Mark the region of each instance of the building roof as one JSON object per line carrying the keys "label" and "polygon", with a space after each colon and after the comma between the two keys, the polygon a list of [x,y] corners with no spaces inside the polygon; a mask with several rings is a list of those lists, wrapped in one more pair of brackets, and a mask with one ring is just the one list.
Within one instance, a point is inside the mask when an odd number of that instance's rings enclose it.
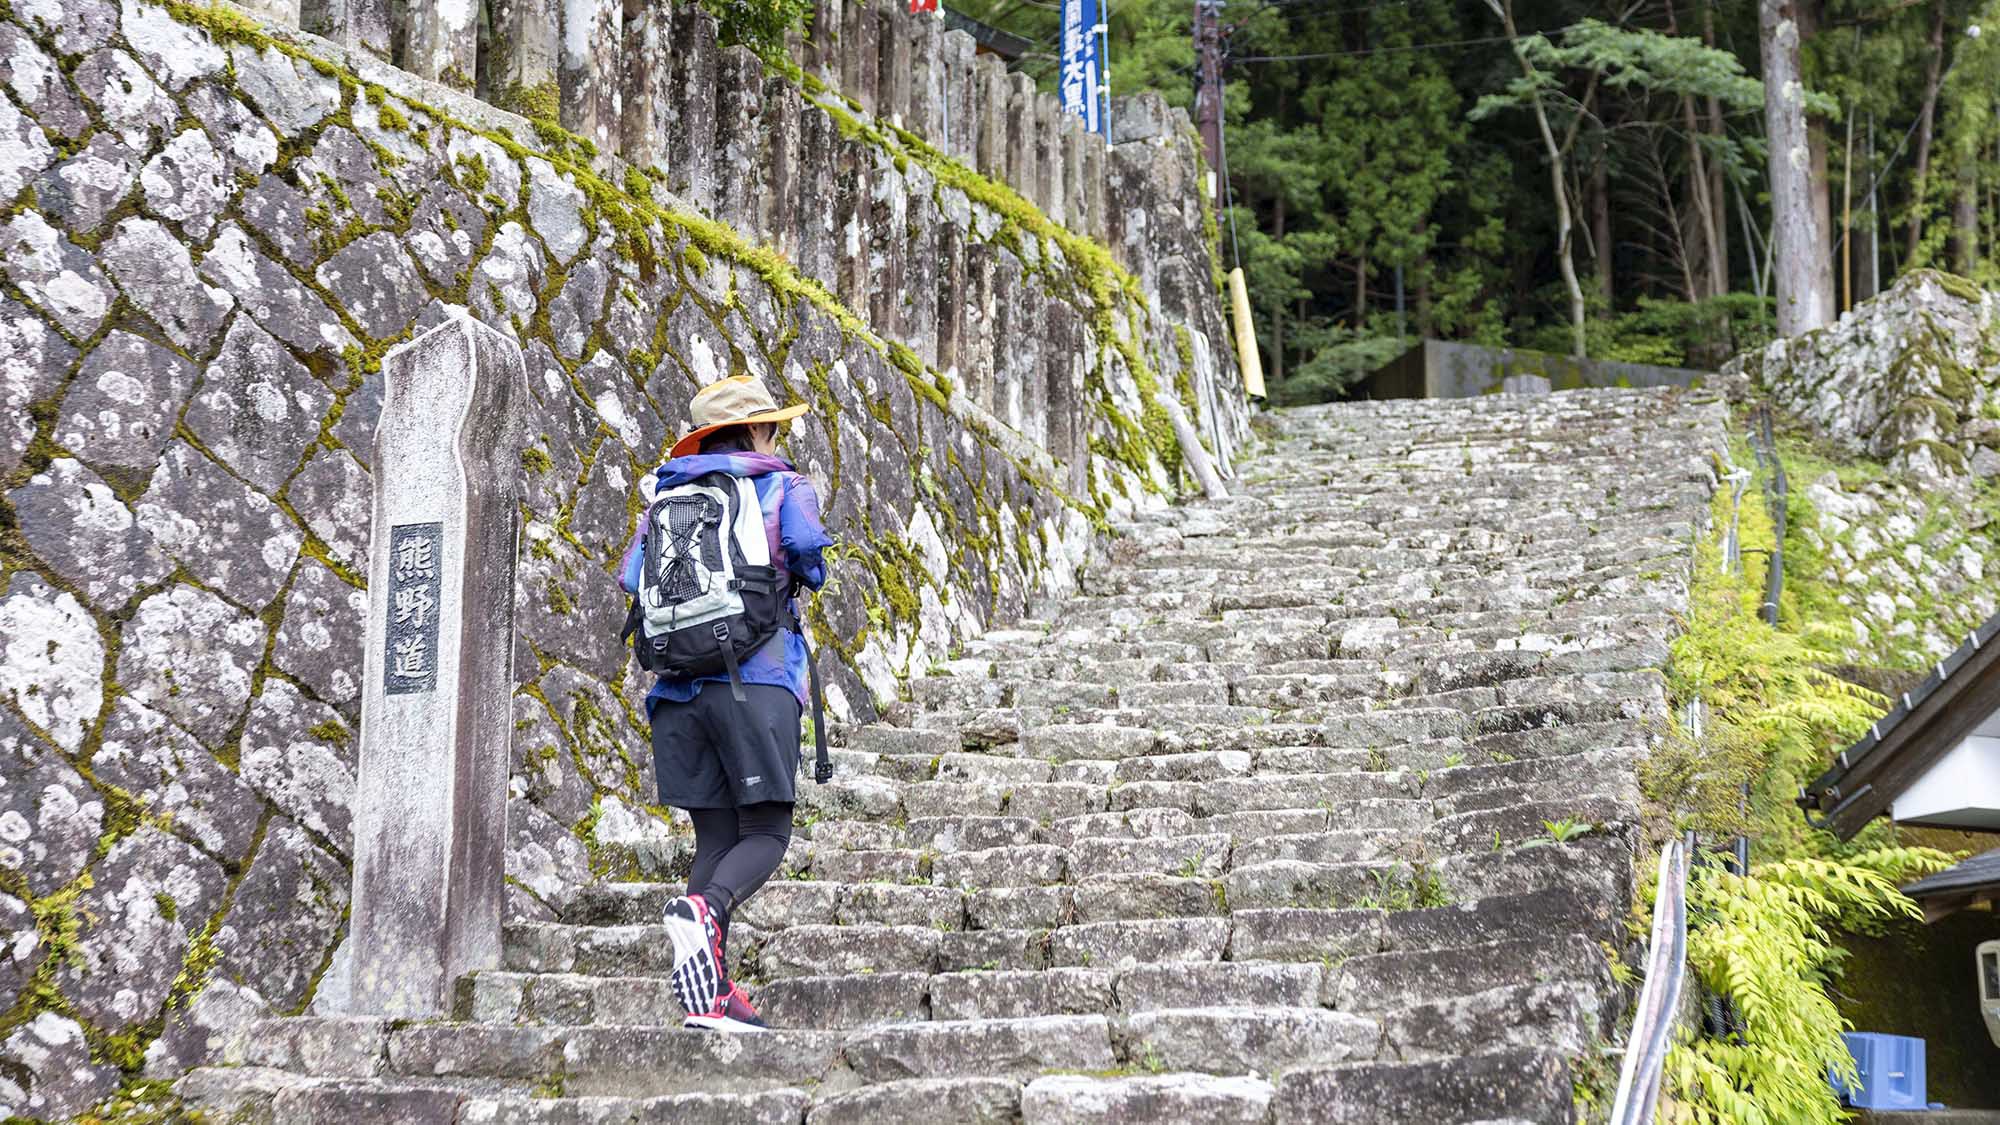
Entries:
{"label": "building roof", "polygon": [[1034,47],[1034,43],[1029,39],[997,28],[950,8],[944,8],[945,29],[964,31],[974,38],[978,50],[996,55],[1010,63],[1015,61]]}
{"label": "building roof", "polygon": [[1956,650],[1940,662],[1859,740],[1839,754],[1831,768],[1805,787],[1797,801],[1809,814],[1816,809],[1824,814],[1824,824],[1843,838],[1850,838],[1872,818],[1888,810],[1893,801],[1985,720],[2000,711],[2000,614],[1976,629]]}
{"label": "building roof", "polygon": [[1977,902],[2000,900],[2000,847],[1972,857],[1952,867],[1905,886],[1902,890],[1924,908],[1927,920],[1931,921]]}

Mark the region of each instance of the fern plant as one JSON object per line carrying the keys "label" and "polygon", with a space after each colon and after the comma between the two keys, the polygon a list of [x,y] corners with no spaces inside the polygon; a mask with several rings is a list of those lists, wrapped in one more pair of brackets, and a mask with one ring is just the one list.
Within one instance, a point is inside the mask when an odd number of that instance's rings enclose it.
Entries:
{"label": "fern plant", "polygon": [[1757,865],[1744,877],[1713,867],[1697,868],[1689,874],[1689,961],[1697,976],[1712,990],[1730,996],[1742,1015],[1743,1034],[1728,1039],[1700,1038],[1677,1044],[1669,1056],[1661,1119],[1700,1125],[1834,1125],[1847,1119],[1828,1081],[1829,1072],[1852,1084],[1857,1076],[1841,1035],[1846,1025],[1823,988],[1826,971],[1840,955],[1834,931],[1862,921],[1921,916],[1921,911],[1896,888],[1902,880],[1951,865],[1953,856],[1923,847],[1872,850],[1843,860],[1798,858]]}
{"label": "fern plant", "polygon": [[[1801,782],[1822,769],[1832,749],[1861,734],[1886,705],[1886,699],[1824,670],[1839,661],[1839,625],[1785,615],[1776,627],[1758,617],[1762,576],[1726,573],[1715,537],[1700,546],[1686,629],[1674,644],[1669,686],[1680,701],[1701,703],[1707,718],[1699,737],[1678,730],[1643,779],[1649,797],[1672,812],[1678,828],[1694,828],[1715,842],[1740,832],[1752,836],[1757,854],[1774,857],[1740,876],[1714,866],[1690,871],[1688,964],[1704,986],[1733,1000],[1742,1017],[1742,1032],[1727,1038],[1693,1037],[1677,1044],[1669,1056],[1660,1119],[1702,1125],[1831,1125],[1846,1119],[1827,1077],[1856,1078],[1841,1034],[1847,1026],[1824,986],[1844,955],[1839,932],[1922,915],[1896,887],[1909,878],[1950,866],[1955,857],[1930,849],[1879,846],[1889,830],[1872,828],[1849,845],[1808,827],[1791,802]],[[1754,492],[1741,506],[1743,540],[1769,542],[1773,531]],[[1728,524],[1727,493],[1718,491],[1712,527]]]}

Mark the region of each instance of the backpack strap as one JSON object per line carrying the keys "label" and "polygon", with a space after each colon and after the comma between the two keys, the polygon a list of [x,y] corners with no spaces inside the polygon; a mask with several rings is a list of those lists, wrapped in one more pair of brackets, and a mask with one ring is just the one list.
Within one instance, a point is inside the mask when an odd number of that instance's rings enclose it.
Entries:
{"label": "backpack strap", "polygon": [[726,621],[718,621],[712,627],[712,632],[721,651],[733,698],[738,703],[748,702],[740,672],[740,666],[731,637],[731,633]]}
{"label": "backpack strap", "polygon": [[791,600],[801,587],[795,579],[785,604],[792,628],[798,635],[807,660],[813,715],[816,757],[814,775],[815,784],[824,785],[834,777],[834,770],[828,750],[821,678],[804,630]]}

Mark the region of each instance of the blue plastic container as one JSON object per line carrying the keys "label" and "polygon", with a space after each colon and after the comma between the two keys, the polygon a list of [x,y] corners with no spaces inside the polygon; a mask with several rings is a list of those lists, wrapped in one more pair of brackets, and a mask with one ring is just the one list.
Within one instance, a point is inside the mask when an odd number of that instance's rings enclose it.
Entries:
{"label": "blue plastic container", "polygon": [[1833,1084],[1843,1103],[1852,1107],[1876,1110],[1923,1110],[1928,1108],[1925,1041],[1921,1038],[1864,1032],[1852,1032],[1842,1035],[1858,1071],[1860,1090],[1851,1089],[1835,1078]]}

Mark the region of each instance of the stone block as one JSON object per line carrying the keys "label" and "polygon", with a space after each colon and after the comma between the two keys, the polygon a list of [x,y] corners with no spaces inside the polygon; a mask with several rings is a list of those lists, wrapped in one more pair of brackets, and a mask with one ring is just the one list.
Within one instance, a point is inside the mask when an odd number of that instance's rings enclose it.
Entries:
{"label": "stone block", "polygon": [[1308,1122],[1345,1125],[1386,1120],[1438,1122],[1442,1125],[1467,1125],[1472,1122],[1516,1119],[1534,1121],[1568,1120],[1573,1110],[1568,1066],[1557,1051],[1512,1050],[1442,1061],[1413,1064],[1378,1063],[1327,1069],[1302,1069],[1282,1076],[1272,1108],[1276,1125],[1303,1125]]}
{"label": "stone block", "polygon": [[1221,961],[1230,936],[1230,920],[1219,918],[1170,918],[1160,919],[1099,922],[1067,926],[1055,932],[1052,941],[1052,958],[1056,964],[1117,969],[1144,963],[1176,961]]}
{"label": "stone block", "polygon": [[1374,1058],[1383,1034],[1375,1020],[1316,1008],[1205,1007],[1144,1012],[1122,1019],[1114,1030],[1122,1055],[1171,1069],[1226,1074],[1267,1072],[1307,1064],[1334,1064]]}
{"label": "stone block", "polygon": [[1021,1086],[1009,1078],[922,1078],[880,1083],[826,1097],[815,1102],[806,1115],[806,1125],[872,1125],[876,1122],[927,1119],[974,1125],[1011,1125],[1019,1120]]}
{"label": "stone block", "polygon": [[1028,1125],[1083,1125],[1087,1123],[1189,1121],[1259,1125],[1266,1121],[1274,1091],[1269,1082],[1253,1077],[1210,1077],[1191,1073],[1106,1079],[1077,1076],[1051,1076],[1034,1079],[1022,1093],[1022,1120]]}
{"label": "stone block", "polygon": [[823,1080],[841,1043],[838,1033],[787,1031],[745,1036],[721,1035],[698,1031],[622,1027],[577,1029],[569,1034],[564,1045],[565,1094],[575,1096],[610,1095],[648,1097],[702,1093],[718,1095],[743,1094]]}
{"label": "stone block", "polygon": [[1026,1076],[1052,1069],[1103,1070],[1115,1065],[1108,1025],[1103,1016],[1049,1016],[1014,1020],[947,1021],[866,1029],[849,1037],[842,1050],[851,1068],[868,1082],[885,1082],[908,1078],[978,1077],[1003,1075]]}
{"label": "stone block", "polygon": [[937,1020],[1013,1019],[1053,1015],[1100,1015],[1110,1013],[1115,1006],[1112,976],[1109,970],[1070,968],[1032,970],[958,972],[935,976],[930,983],[931,1015]]}
{"label": "stone block", "polygon": [[753,1000],[765,1020],[774,1026],[801,1029],[840,1029],[890,1022],[918,1021],[926,1018],[925,998],[928,976],[921,973],[874,973],[857,975],[800,977],[764,983],[753,988]]}

